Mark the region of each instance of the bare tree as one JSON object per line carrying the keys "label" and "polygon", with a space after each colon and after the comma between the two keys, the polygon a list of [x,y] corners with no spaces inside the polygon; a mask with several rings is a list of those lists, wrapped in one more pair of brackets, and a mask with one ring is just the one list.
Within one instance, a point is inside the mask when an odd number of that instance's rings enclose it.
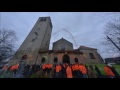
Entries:
{"label": "bare tree", "polygon": [[100,45],[103,46],[102,53],[105,53],[107,56],[107,54],[109,55],[116,56],[116,54],[119,54],[120,57],[120,52],[112,42],[108,39],[107,38],[108,35],[114,43],[115,41],[115,45],[116,43],[117,45],[120,49],[120,12],[95,12],[91,15],[90,19],[93,20],[97,20],[97,22],[102,23],[104,26],[102,28],[104,31],[103,36],[101,36],[101,40]]}
{"label": "bare tree", "polygon": [[[116,45],[120,48],[120,17],[120,13],[117,13],[118,16],[119,14],[119,17],[118,18],[113,20],[114,21],[108,21],[110,22],[106,23],[105,28],[104,35],[105,33],[103,44],[107,46],[109,48],[106,48],[110,51],[116,52],[120,53],[120,51],[115,47],[116,46],[112,44],[114,43],[110,43],[112,42],[108,39],[107,38],[106,36],[109,36]],[[115,13],[114,16],[116,15]]]}
{"label": "bare tree", "polygon": [[10,56],[12,51],[13,51],[14,47],[15,47],[15,43],[17,40],[16,34],[15,31],[11,30],[4,29],[0,29],[0,62],[4,60]]}

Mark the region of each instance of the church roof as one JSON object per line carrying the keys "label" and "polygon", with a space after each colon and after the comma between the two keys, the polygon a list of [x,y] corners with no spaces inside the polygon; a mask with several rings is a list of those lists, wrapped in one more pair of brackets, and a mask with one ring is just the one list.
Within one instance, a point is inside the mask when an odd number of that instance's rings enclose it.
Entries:
{"label": "church roof", "polygon": [[59,42],[64,41],[72,44],[72,43],[62,37],[62,38],[54,42],[53,44]]}
{"label": "church roof", "polygon": [[98,49],[94,48],[84,46],[80,46],[79,49],[82,50],[96,50]]}

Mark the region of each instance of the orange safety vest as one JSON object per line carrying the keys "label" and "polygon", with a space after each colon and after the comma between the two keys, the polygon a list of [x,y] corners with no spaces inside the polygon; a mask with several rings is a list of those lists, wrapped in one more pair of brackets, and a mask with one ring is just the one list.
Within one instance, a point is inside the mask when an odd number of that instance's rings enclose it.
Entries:
{"label": "orange safety vest", "polygon": [[72,69],[74,72],[75,68],[75,65],[72,65]]}
{"label": "orange safety vest", "polygon": [[15,68],[13,69],[18,69],[19,65],[20,64],[18,64],[14,66]]}
{"label": "orange safety vest", "polygon": [[49,64],[45,64],[45,68],[48,68],[49,66]]}
{"label": "orange safety vest", "polygon": [[79,64],[75,64],[74,68],[76,69],[74,70],[79,70]]}
{"label": "orange safety vest", "polygon": [[61,72],[62,68],[61,65],[59,65],[59,69]]}
{"label": "orange safety vest", "polygon": [[10,69],[10,71],[14,70],[15,68],[15,66],[12,66]]}
{"label": "orange safety vest", "polygon": [[59,72],[60,70],[60,66],[58,65],[56,65],[56,72]]}
{"label": "orange safety vest", "polygon": [[68,66],[66,70],[67,78],[73,78],[72,71],[72,70],[70,66]]}
{"label": "orange safety vest", "polygon": [[87,74],[87,70],[85,66],[83,65],[79,65],[79,69],[82,73],[83,74]]}
{"label": "orange safety vest", "polygon": [[112,71],[107,65],[106,67],[105,65],[104,70],[107,76],[115,76],[115,75]]}
{"label": "orange safety vest", "polygon": [[49,64],[48,67],[49,69],[52,68],[52,64]]}
{"label": "orange safety vest", "polygon": [[45,69],[45,65],[46,64],[42,65],[42,69]]}

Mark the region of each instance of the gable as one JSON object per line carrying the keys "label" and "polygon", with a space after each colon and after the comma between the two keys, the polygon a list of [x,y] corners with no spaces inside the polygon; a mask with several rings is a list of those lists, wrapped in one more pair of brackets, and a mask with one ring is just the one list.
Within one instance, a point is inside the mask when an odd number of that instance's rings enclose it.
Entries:
{"label": "gable", "polygon": [[63,42],[67,43],[72,44],[72,43],[63,38],[60,39],[53,43],[53,44],[58,43],[65,43]]}

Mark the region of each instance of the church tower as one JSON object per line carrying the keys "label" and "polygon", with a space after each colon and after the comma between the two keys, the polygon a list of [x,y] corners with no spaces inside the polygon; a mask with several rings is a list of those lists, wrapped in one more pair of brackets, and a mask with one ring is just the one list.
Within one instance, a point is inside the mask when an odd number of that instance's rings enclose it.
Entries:
{"label": "church tower", "polygon": [[52,24],[50,17],[39,17],[39,18],[34,26],[24,41],[20,47],[17,51],[13,58],[14,59],[10,61],[12,62],[12,61],[16,62],[17,60],[17,62],[21,60],[22,56],[24,56],[26,53],[28,57],[27,60],[27,61],[31,61],[34,62],[38,54],[38,51],[41,50],[49,50],[50,40],[51,39],[52,27],[53,27]]}

